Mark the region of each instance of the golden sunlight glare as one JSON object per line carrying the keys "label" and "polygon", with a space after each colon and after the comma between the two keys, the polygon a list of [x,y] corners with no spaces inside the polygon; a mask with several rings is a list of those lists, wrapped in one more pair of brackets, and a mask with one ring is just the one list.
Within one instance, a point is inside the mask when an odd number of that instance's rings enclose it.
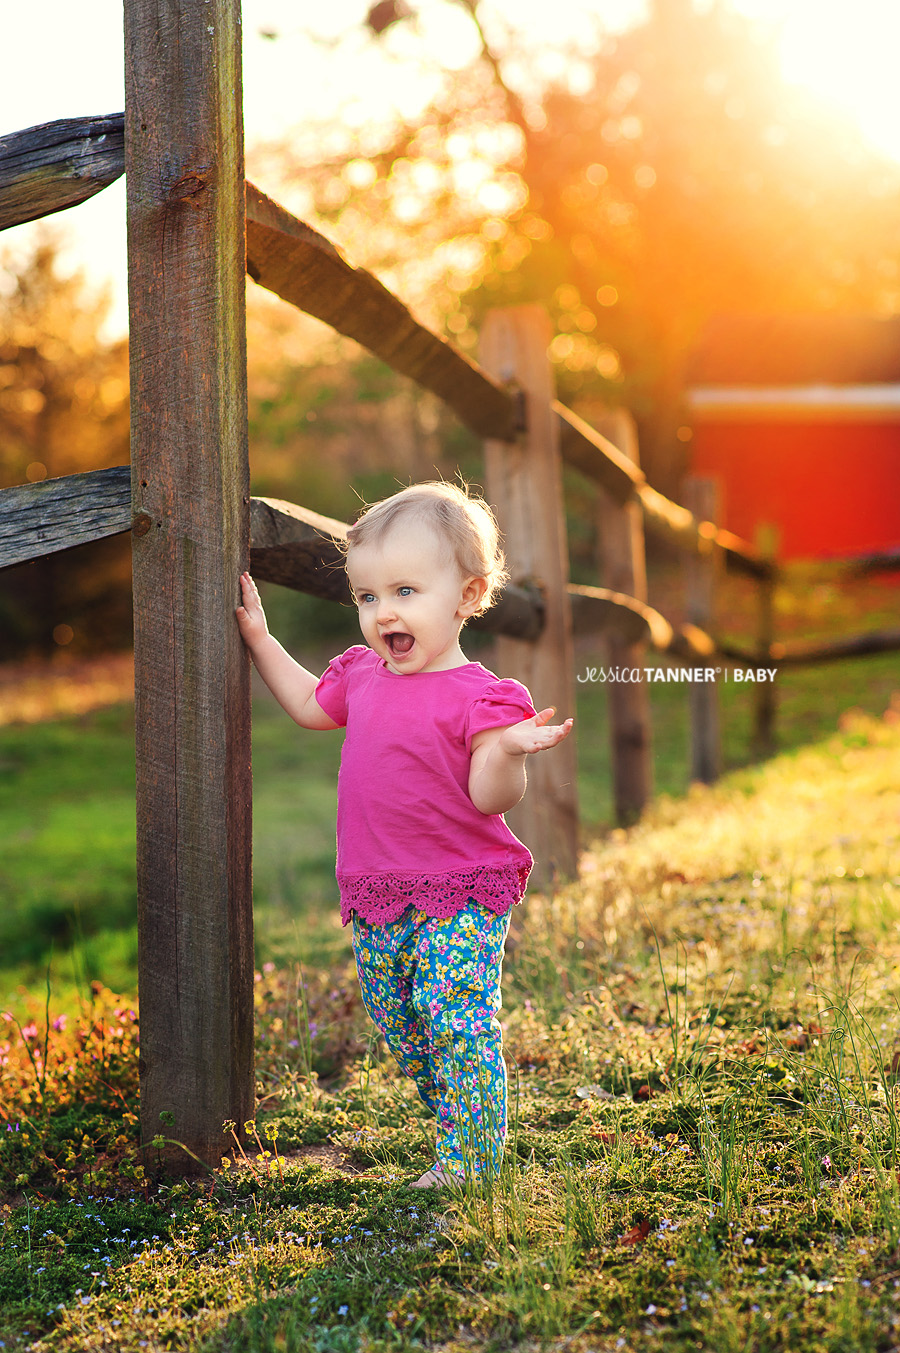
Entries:
{"label": "golden sunlight glare", "polygon": [[900,49],[900,4],[895,0],[857,0],[851,7],[837,0],[791,0],[790,6],[779,6],[782,61],[786,78],[811,90],[847,112],[874,146],[900,161],[900,80],[897,75],[897,54]]}

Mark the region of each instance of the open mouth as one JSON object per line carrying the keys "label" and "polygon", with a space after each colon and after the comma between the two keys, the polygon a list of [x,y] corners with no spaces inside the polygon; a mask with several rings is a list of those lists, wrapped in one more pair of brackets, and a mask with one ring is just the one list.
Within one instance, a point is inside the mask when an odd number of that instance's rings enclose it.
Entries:
{"label": "open mouth", "polygon": [[397,657],[407,656],[412,649],[415,641],[411,634],[404,632],[392,632],[383,636],[391,652],[392,656]]}

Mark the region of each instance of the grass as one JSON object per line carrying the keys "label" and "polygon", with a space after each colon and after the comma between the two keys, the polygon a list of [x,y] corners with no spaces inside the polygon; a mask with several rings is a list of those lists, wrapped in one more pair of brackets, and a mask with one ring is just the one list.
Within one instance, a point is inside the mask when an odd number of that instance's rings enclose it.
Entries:
{"label": "grass", "polygon": [[[68,1007],[89,993],[91,981],[101,980],[122,992],[135,992],[136,980],[133,707],[122,704],[73,719],[0,728],[0,819],[4,844],[0,863],[0,1002],[15,1005],[17,988],[41,984],[49,962],[56,993],[67,992]],[[263,946],[262,960],[293,948],[296,940],[298,891],[311,911],[322,913],[334,898],[334,819],[339,737],[291,737],[289,724],[271,704],[263,702],[254,724],[255,768],[255,887]],[[339,926],[322,921],[304,954],[308,961],[327,963],[342,946]]]}
{"label": "grass", "polygon": [[160,1179],[135,1150],[134,1020],[101,988],[77,1017],[55,1029],[53,1000],[33,999],[33,1026],[8,1027],[2,1083],[0,1337],[7,1349],[256,1351],[542,1349],[595,1353],[617,1350],[886,1350],[900,1343],[900,1088],[897,1084],[900,845],[896,775],[900,722],[846,714],[833,736],[657,805],[642,824],[596,843],[577,884],[528,902],[517,918],[504,980],[505,1041],[513,1088],[510,1143],[503,1174],[490,1191],[421,1197],[403,1184],[429,1161],[429,1127],[420,1107],[368,1033],[354,985],[331,972],[271,961],[257,974],[260,1086],[256,1149],[199,1184]]}
{"label": "grass", "polygon": [[[730,683],[721,687],[727,775],[716,787],[686,789],[686,690],[678,684],[653,688],[657,803],[636,828],[602,834],[585,853],[580,881],[516,912],[504,978],[505,1043],[513,1094],[509,1147],[502,1175],[489,1191],[422,1197],[404,1185],[431,1161],[430,1127],[421,1107],[369,1031],[337,915],[332,869],[334,794],[339,738],[296,733],[264,698],[254,710],[258,1123],[222,1167],[200,1184],[167,1179],[138,1139],[134,929],[132,712],[124,705],[54,722],[0,728],[0,1007],[15,1014],[0,1026],[0,1342],[6,1350],[195,1350],[199,1353],[506,1349],[633,1353],[659,1348],[853,1353],[900,1348],[900,1025],[896,989],[900,911],[896,666],[890,656],[778,675],[781,754],[765,765],[749,765],[750,692]],[[586,840],[610,822],[604,687],[579,688],[578,747]],[[802,615],[788,593],[779,598],[781,630],[825,633],[846,595],[816,590]],[[602,662],[598,645],[582,643],[577,670]],[[873,623],[888,624],[894,594],[886,589]]]}

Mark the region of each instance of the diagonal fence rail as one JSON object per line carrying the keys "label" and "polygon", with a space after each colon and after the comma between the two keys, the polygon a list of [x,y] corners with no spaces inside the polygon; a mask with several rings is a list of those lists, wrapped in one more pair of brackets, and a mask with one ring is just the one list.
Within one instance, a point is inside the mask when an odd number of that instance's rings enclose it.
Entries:
{"label": "diagonal fence rail", "polygon": [[[521,399],[448,342],[417,321],[407,307],[366,270],[351,265],[333,243],[248,183],[246,187],[247,271],[253,280],[366,348],[397,371],[438,396],[480,437],[513,442],[522,428],[523,412]],[[31,205],[19,205],[26,190],[39,183],[44,214],[65,209],[111,183],[124,172],[122,114],[47,124],[0,139],[0,229],[31,219]],[[648,529],[686,549],[720,548],[728,566],[758,578],[768,576],[772,564],[736,535],[699,519],[649,486],[641,470],[610,441],[559,402],[554,402],[563,458],[603,488],[618,503],[638,501]],[[73,183],[91,188],[76,197]]]}

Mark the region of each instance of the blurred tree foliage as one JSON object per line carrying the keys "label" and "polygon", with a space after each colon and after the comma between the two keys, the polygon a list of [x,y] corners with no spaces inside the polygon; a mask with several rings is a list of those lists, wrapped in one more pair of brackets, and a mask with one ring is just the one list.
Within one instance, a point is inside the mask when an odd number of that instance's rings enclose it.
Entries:
{"label": "blurred tree foliage", "polygon": [[[61,275],[53,236],[48,234],[24,262],[0,261],[0,488],[129,462],[127,343],[104,341],[100,335],[107,308],[106,298],[91,293],[81,274]],[[0,574],[0,659],[50,655],[65,647],[71,652],[126,647],[131,640],[130,539],[118,537],[43,558]]]}
{"label": "blurred tree foliage", "polygon": [[[590,416],[592,406],[624,402],[638,417],[645,468],[660,487],[673,492],[686,457],[683,392],[686,359],[706,318],[717,311],[887,311],[900,305],[894,205],[900,182],[900,167],[875,153],[848,123],[781,77],[773,33],[721,2],[697,5],[690,0],[652,0],[646,20],[617,35],[597,29],[593,43],[548,62],[546,51],[529,50],[526,30],[511,31],[481,0],[445,0],[467,14],[475,32],[478,57],[462,71],[448,71],[430,108],[400,126],[329,132],[323,157],[321,127],[269,149],[264,171],[304,198],[309,209],[360,260],[446,324],[449,334],[470,348],[486,306],[535,300],[548,304],[559,333],[552,347],[562,396]],[[409,58],[417,32],[416,4],[374,6],[368,17],[371,40],[394,45]],[[440,62],[440,55],[419,45],[422,67]]]}
{"label": "blurred tree foliage", "polygon": [[372,356],[251,284],[248,296],[248,367],[251,482],[253,494],[286,498],[344,520],[354,520],[363,501],[372,501],[410,482],[455,473],[457,467],[477,476],[482,465],[480,444],[443,410],[441,402]]}

